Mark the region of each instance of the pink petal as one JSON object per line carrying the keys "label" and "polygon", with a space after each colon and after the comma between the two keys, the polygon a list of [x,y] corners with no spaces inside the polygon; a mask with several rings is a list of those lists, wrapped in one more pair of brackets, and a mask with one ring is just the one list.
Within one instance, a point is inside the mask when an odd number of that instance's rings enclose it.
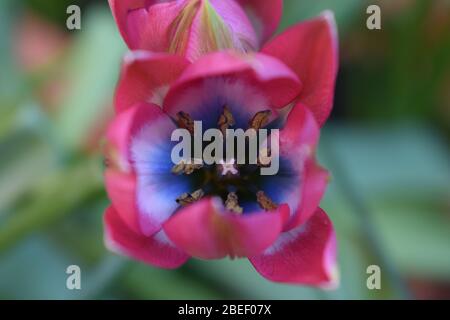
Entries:
{"label": "pink petal", "polygon": [[283,230],[289,230],[305,222],[316,210],[325,192],[328,181],[328,172],[317,164],[315,157],[316,146],[319,140],[320,131],[317,123],[312,113],[303,105],[300,103],[293,107],[289,114],[285,125],[280,132],[280,154],[285,158],[290,159],[294,170],[298,173],[299,179],[298,183],[299,189],[293,189],[285,201],[290,204],[292,217]]}
{"label": "pink petal", "polygon": [[136,233],[130,229],[124,224],[116,210],[112,206],[106,209],[104,218],[105,230],[105,243],[110,250],[129,257],[157,267],[171,269],[179,267],[187,261],[189,256],[175,246],[169,241],[162,230],[154,236],[149,237]]}
{"label": "pink petal", "polygon": [[127,30],[126,21],[128,13],[131,10],[144,7],[146,0],[108,0],[112,13],[117,24],[120,32],[125,41],[130,48],[134,45],[130,41]]}
{"label": "pink petal", "polygon": [[144,125],[154,122],[159,118],[165,116],[164,114],[158,106],[146,103],[139,103],[119,114],[115,117],[109,125],[106,135],[107,141],[107,156],[111,162],[109,165],[115,167],[124,172],[130,172],[132,169],[130,165],[131,161],[130,147],[131,139]]}
{"label": "pink petal", "polygon": [[192,178],[187,175],[176,175],[172,173],[173,165],[171,153],[176,143],[171,141],[171,136],[176,127],[173,121],[159,108],[155,108],[157,116],[153,121],[149,122],[130,138],[131,142],[131,151],[133,162],[133,168],[136,174],[137,180],[137,190],[136,195],[137,203],[140,213],[140,223],[142,231],[145,235],[150,235],[155,225],[160,226],[173,214],[178,207],[176,200],[181,194],[195,190],[191,188],[198,188]]}
{"label": "pink petal", "polygon": [[[139,199],[138,181],[131,155],[132,149],[131,143],[136,135],[141,132],[143,128],[153,124],[157,126],[164,122],[172,123],[159,107],[145,103],[141,103],[126,110],[117,115],[110,125],[107,132],[107,148],[108,168],[105,173],[105,181],[108,194],[114,206],[125,223],[135,232],[141,232],[147,235],[151,235],[161,229],[161,224],[171,212],[166,212],[161,208],[154,206],[151,211],[142,209],[138,207]],[[154,195],[147,195],[149,199]],[[166,139],[170,139],[169,135]]]}
{"label": "pink petal", "polygon": [[[182,98],[186,96],[191,88],[195,87],[209,79],[215,79],[219,78],[233,82],[242,82],[252,87],[257,91],[263,93],[268,100],[271,107],[278,108],[286,106],[289,103],[298,95],[301,89],[301,84],[297,76],[288,68],[278,60],[266,55],[257,53],[249,55],[243,55],[232,52],[217,52],[202,57],[187,68],[183,74],[171,88],[164,103],[164,110],[170,114],[174,114],[181,110],[186,111],[185,107],[179,104],[185,104]],[[251,104],[250,100],[245,104]],[[247,97],[241,97],[243,100]]]}
{"label": "pink petal", "polygon": [[225,211],[217,199],[208,198],[197,202],[183,209],[166,222],[163,228],[169,238],[178,246],[193,256],[204,259],[212,259],[221,258],[226,256],[237,257],[252,256],[260,253],[276,240],[290,209],[285,205],[280,206],[278,210],[273,212],[263,212],[240,215]]}
{"label": "pink petal", "polygon": [[188,65],[188,61],[179,56],[138,51],[133,51],[126,57],[121,76],[117,88],[115,98],[115,108],[117,112],[123,111],[137,103],[150,102],[161,106],[162,102],[170,84],[174,82]]}
{"label": "pink petal", "polygon": [[300,103],[294,106],[288,115],[286,122],[280,133],[280,147],[281,155],[293,159],[293,158],[297,159],[296,163],[303,167],[303,160],[313,154],[319,140],[320,130],[316,120],[310,110],[302,104]]}
{"label": "pink petal", "polygon": [[[196,60],[207,53],[229,49],[233,49],[240,52],[255,51],[259,49],[259,42],[253,27],[249,19],[246,14],[238,4],[233,1],[212,0],[202,1],[194,18],[188,30],[179,30],[180,33],[188,35],[185,40],[185,48],[181,47],[175,52],[184,54],[190,61]],[[177,41],[172,38],[171,42]]]}
{"label": "pink petal", "polygon": [[[139,216],[136,204],[136,178],[133,174],[123,173],[119,171],[111,169],[107,169],[105,172],[105,183],[108,196],[117,211],[117,213],[125,224],[135,233],[140,233],[141,231],[139,224]],[[153,231],[156,232],[157,228]]]}
{"label": "pink petal", "polygon": [[302,175],[301,184],[300,204],[287,224],[285,225],[284,230],[287,231],[303,224],[314,214],[318,207],[323,196],[324,196],[329,179],[329,175],[328,171],[319,166],[314,158],[309,158],[306,162]]}
{"label": "pink petal", "polygon": [[155,52],[163,52],[183,55],[190,61],[196,60],[200,56],[209,52],[233,48],[242,52],[258,49],[258,40],[252,24],[243,9],[233,1],[214,0],[202,1],[183,0],[179,1],[135,1],[109,1],[121,33],[129,48],[133,50],[139,49]]}
{"label": "pink petal", "polygon": [[[173,0],[108,0],[112,12],[121,34],[128,47],[133,50],[138,49],[153,49],[153,51],[166,51],[168,44],[166,34],[160,31],[169,28],[170,24],[179,12],[182,6],[176,4]],[[156,28],[156,24],[159,24],[159,28]],[[146,43],[151,46],[145,47]],[[154,50],[159,48],[161,50]]]}
{"label": "pink petal", "polygon": [[259,37],[261,44],[268,40],[273,34],[276,30],[278,26],[282,16],[283,6],[283,0],[237,0],[239,4],[243,7],[253,24],[255,30]]}
{"label": "pink petal", "polygon": [[261,255],[249,259],[259,273],[264,277],[272,281],[278,282],[325,287],[337,286],[338,278],[336,263],[336,239],[333,227],[331,221],[323,210],[318,209],[305,225],[299,227],[288,232],[282,233],[275,243]]}
{"label": "pink petal", "polygon": [[338,67],[338,47],[337,34],[334,17],[331,12],[324,12],[320,17],[300,23],[288,29],[268,43],[262,50],[262,52],[278,58],[293,70],[299,77],[303,84],[303,88],[298,100],[303,103],[311,109],[319,124],[322,125],[328,117],[331,111],[333,103],[335,83]]}

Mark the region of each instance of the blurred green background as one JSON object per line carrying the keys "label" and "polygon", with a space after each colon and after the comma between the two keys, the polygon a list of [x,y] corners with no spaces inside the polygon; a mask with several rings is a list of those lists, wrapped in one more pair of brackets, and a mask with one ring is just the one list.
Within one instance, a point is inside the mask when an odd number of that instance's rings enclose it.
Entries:
{"label": "blurred green background", "polygon": [[[319,153],[322,162],[332,173],[333,178],[322,205],[334,222],[338,237],[341,284],[338,290],[328,291],[270,283],[258,275],[246,260],[191,261],[177,271],[160,270],[106,252],[103,244],[102,213],[108,203],[102,181],[101,137],[105,124],[112,114],[111,101],[125,47],[116,28],[106,1],[32,0],[1,0],[0,9],[0,298],[7,299],[198,299],[202,298],[291,299],[355,299],[450,298],[450,0],[390,0],[365,2],[360,0],[287,0],[281,29],[329,8],[335,12],[340,34],[340,69],[333,115],[323,130]],[[65,26],[66,9],[71,3],[82,6],[82,30],[68,31]],[[382,9],[382,30],[369,31],[366,27],[366,6],[376,3]],[[80,265],[82,272],[82,290],[66,290],[66,267],[73,264]],[[382,272],[382,290],[368,290],[366,268],[373,264],[379,265]]]}

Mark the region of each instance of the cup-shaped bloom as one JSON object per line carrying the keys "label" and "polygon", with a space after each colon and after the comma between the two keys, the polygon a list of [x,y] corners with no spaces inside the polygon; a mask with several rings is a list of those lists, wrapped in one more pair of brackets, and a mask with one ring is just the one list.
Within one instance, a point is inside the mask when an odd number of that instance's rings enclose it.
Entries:
{"label": "cup-shaped bloom", "polygon": [[193,60],[204,54],[209,52],[233,48],[243,52],[259,50],[261,44],[271,36],[277,27],[282,13],[282,0],[142,0],[109,0],[110,6],[120,31],[129,48],[133,50],[140,49],[156,52],[176,53],[186,56],[189,60]]}
{"label": "cup-shaped bloom", "polygon": [[[317,163],[315,153],[321,126],[331,110],[337,64],[336,34],[332,15],[326,14],[293,27],[267,44],[259,53],[244,54],[235,50],[205,54],[193,62],[180,55],[134,51],[126,57],[115,98],[116,115],[108,128],[106,149],[107,163],[105,178],[107,191],[112,203],[105,213],[106,242],[111,249],[128,256],[158,267],[176,268],[192,257],[210,260],[225,257],[247,257],[261,275],[273,281],[318,286],[329,286],[336,283],[336,239],[331,221],[319,205],[328,181],[328,172]],[[278,147],[269,157],[278,156],[278,171],[272,175],[260,175],[262,163],[235,164],[234,159],[216,164],[203,164],[172,163],[172,152],[177,142],[171,140],[174,130],[181,127],[191,133],[194,121],[201,121],[203,129],[277,129]],[[290,113],[283,114],[289,105]]]}

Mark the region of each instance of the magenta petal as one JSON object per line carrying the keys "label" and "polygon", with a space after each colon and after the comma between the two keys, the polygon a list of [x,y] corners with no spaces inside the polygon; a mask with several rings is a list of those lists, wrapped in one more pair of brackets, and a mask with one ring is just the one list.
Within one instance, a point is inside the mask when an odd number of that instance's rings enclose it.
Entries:
{"label": "magenta petal", "polygon": [[146,0],[108,0],[112,13],[117,24],[120,32],[125,41],[131,49],[134,45],[129,37],[127,29],[127,16],[129,11],[135,9],[144,7]]}
{"label": "magenta petal", "polygon": [[260,253],[274,242],[280,232],[289,210],[286,205],[281,205],[276,212],[262,212],[250,214],[240,215],[224,211],[220,202],[216,199],[209,198],[197,202],[181,210],[164,224],[163,229],[171,240],[190,255],[204,259],[215,259],[227,256],[236,257],[252,256]]}
{"label": "magenta petal", "polygon": [[282,16],[283,6],[283,0],[238,0],[238,2],[244,9],[249,17],[260,40],[260,44],[261,44],[268,40],[273,34],[276,30],[280,22]]}
{"label": "magenta petal", "polygon": [[288,115],[286,122],[280,133],[280,147],[281,155],[293,160],[302,168],[303,166],[303,160],[313,155],[320,136],[320,129],[312,113],[303,105],[300,103],[294,106]]}
{"label": "magenta petal", "polygon": [[162,106],[162,102],[169,87],[181,74],[189,64],[187,60],[180,56],[164,54],[158,54],[141,51],[130,52],[126,57],[122,72],[117,88],[115,98],[115,108],[118,113],[138,103],[149,102]]}
{"label": "magenta petal", "polygon": [[[292,193],[289,197],[292,201],[286,200],[286,202],[290,203],[293,216],[283,230],[289,230],[305,222],[316,210],[325,192],[328,181],[328,172],[318,165],[315,158],[315,152],[320,133],[319,127],[312,113],[303,105],[300,103],[293,108],[289,114],[285,125],[280,132],[280,150],[282,157],[289,159],[292,164],[293,169],[298,173],[299,179],[299,188]],[[297,202],[298,206],[293,205]]]}
{"label": "magenta petal", "polygon": [[[183,34],[187,34],[185,48],[181,48],[181,52],[176,53],[184,53],[188,60],[193,61],[210,52],[232,49],[241,52],[255,51],[259,49],[259,42],[254,29],[249,19],[243,9],[234,1],[212,0],[202,1],[194,18],[188,30],[178,30]],[[172,44],[177,39],[171,39]]]}
{"label": "magenta petal", "polygon": [[303,84],[303,88],[298,100],[308,106],[312,111],[321,126],[328,117],[331,111],[334,97],[335,80],[338,68],[338,49],[337,34],[334,17],[332,13],[327,11],[317,18],[300,23],[288,29],[268,43],[262,50],[262,52],[278,58],[291,68],[299,77]]}
{"label": "magenta petal", "polygon": [[232,48],[242,52],[253,51],[258,49],[259,42],[253,26],[243,9],[234,1],[212,0],[205,1],[201,0],[158,1],[154,0],[110,0],[110,5],[120,31],[129,48],[133,50],[146,50],[154,52],[163,52],[184,55],[188,60],[192,61],[209,52],[218,51]]}
{"label": "magenta petal", "polygon": [[[107,135],[107,149],[108,167],[105,173],[105,181],[108,195],[114,206],[125,223],[135,232],[141,232],[147,235],[151,235],[161,229],[161,225],[172,212],[164,207],[155,205],[156,201],[151,198],[159,196],[153,193],[145,197],[147,201],[152,201],[153,205],[150,210],[141,203],[139,196],[144,192],[138,188],[139,183],[135,166],[133,162],[131,141],[145,128],[149,128],[151,125],[156,127],[155,131],[162,132],[165,130],[170,132],[175,127],[167,116],[162,111],[159,107],[145,103],[141,103],[130,108],[118,114],[113,120],[108,128]],[[169,132],[166,139],[170,139]],[[155,144],[160,142],[154,139]],[[137,206],[140,202],[141,207]]]}
{"label": "magenta petal", "polygon": [[[183,74],[171,88],[164,103],[164,110],[170,114],[175,114],[179,108],[184,108],[179,105],[181,99],[187,95],[190,89],[207,80],[220,78],[226,80],[238,81],[255,88],[259,92],[263,92],[271,107],[276,108],[280,108],[285,106],[293,100],[299,93],[301,89],[301,84],[297,76],[287,67],[281,61],[266,55],[257,53],[244,55],[226,51],[228,52],[217,52],[204,56],[186,68]],[[244,99],[247,97],[240,97]]]}
{"label": "magenta petal", "polygon": [[175,246],[169,241],[162,230],[153,236],[149,237],[134,232],[125,225],[113,207],[109,207],[106,211],[104,216],[105,232],[105,243],[110,250],[129,257],[157,267],[171,269],[179,267],[189,259],[189,256]]}
{"label": "magenta petal", "polygon": [[169,28],[170,24],[179,12],[181,7],[175,4],[168,4],[155,8],[154,5],[167,2],[174,2],[174,0],[108,0],[111,10],[120,32],[124,40],[130,49],[151,49],[154,51],[166,51],[168,38],[165,32],[163,32],[164,28]]}
{"label": "magenta petal", "polygon": [[122,171],[127,172],[131,171],[130,165],[131,159],[130,148],[131,138],[145,125],[153,122],[160,118],[163,114],[160,108],[155,105],[145,103],[141,103],[129,108],[115,117],[109,125],[106,135],[108,144],[107,149],[107,156],[112,163],[110,165],[117,167]]}
{"label": "magenta petal", "polygon": [[150,0],[151,4],[139,9],[134,10],[129,12],[126,18],[126,23],[129,47],[133,50],[144,50],[156,52],[176,53],[170,51],[170,44],[174,41],[171,37],[173,30],[173,26],[177,18],[182,12],[184,5],[187,1],[161,1],[166,3],[161,3]]}
{"label": "magenta petal", "polygon": [[[123,173],[119,171],[111,169],[107,169],[105,172],[105,183],[108,196],[116,210],[118,214],[126,225],[132,230],[137,233],[141,232],[139,224],[139,216],[136,204],[136,177],[132,174]],[[156,232],[158,228],[155,228],[154,232]]]}
{"label": "magenta petal", "polygon": [[329,178],[329,174],[328,171],[319,166],[314,158],[311,158],[306,161],[302,175],[301,192],[301,201],[299,206],[293,215],[290,221],[286,224],[284,229],[285,231],[290,230],[304,223],[314,214],[318,207],[322,198],[325,193]]}
{"label": "magenta petal", "polygon": [[269,280],[277,282],[325,287],[333,287],[337,285],[338,279],[336,264],[336,237],[331,221],[323,210],[318,209],[313,216],[309,219],[307,223],[299,227],[288,232],[282,233],[275,243],[261,255],[249,259],[255,268],[261,275]]}

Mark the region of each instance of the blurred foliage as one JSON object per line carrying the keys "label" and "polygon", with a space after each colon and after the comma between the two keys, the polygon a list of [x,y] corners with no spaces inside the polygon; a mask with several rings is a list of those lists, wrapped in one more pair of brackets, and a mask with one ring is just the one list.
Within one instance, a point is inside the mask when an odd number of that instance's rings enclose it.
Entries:
{"label": "blurred foliage", "polygon": [[[450,23],[448,1],[379,1],[383,14],[383,30],[371,32],[365,28],[365,2],[357,0],[324,0],[312,1],[288,0],[280,30],[327,9],[335,11],[340,33],[341,66],[332,121],[324,127],[319,153],[322,163],[331,170],[333,178],[322,205],[332,218],[338,235],[341,284],[338,290],[328,291],[270,283],[259,276],[246,260],[190,261],[177,271],[160,270],[108,253],[103,244],[102,213],[108,203],[102,181],[101,138],[104,126],[111,114],[111,102],[122,56],[125,49],[105,1],[79,1],[83,6],[82,31],[68,32],[65,27],[67,1],[3,0],[0,4],[0,192],[0,298],[104,299],[108,298],[167,299],[237,298],[258,299],[333,299],[402,298],[421,294],[408,289],[409,280],[431,281],[450,286],[450,168],[449,153]],[[24,49],[36,41],[17,32],[31,14],[56,33],[61,32],[56,58],[46,62],[44,67],[30,70],[18,57],[16,44],[22,40]],[[366,286],[366,267],[371,264],[381,265],[383,290],[370,292]],[[66,266],[78,264],[82,270],[82,291],[66,290]],[[49,33],[43,33],[38,45]]]}
{"label": "blurred foliage", "polygon": [[68,16],[65,15],[67,7],[73,4],[79,5],[83,12],[88,5],[95,1],[89,0],[76,0],[78,1],[66,0],[50,1],[46,0],[25,0],[24,2],[26,6],[43,17],[55,23],[64,24]]}

